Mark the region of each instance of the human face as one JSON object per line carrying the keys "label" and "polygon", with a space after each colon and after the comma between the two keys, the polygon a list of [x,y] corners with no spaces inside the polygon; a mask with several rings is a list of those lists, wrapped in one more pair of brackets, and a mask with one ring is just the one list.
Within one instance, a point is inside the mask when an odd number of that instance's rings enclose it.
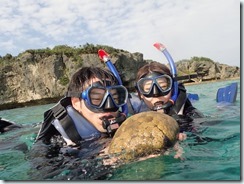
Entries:
{"label": "human face", "polygon": [[169,75],[156,73],[157,72],[152,72],[154,73],[150,73],[144,77],[140,79],[137,83],[137,88],[140,93],[147,97],[154,97],[165,96],[171,91],[173,82],[171,77]]}
{"label": "human face", "polygon": [[[168,82],[167,78],[163,77],[165,78],[159,78],[157,79],[157,83],[161,89],[165,91],[166,90],[169,88]],[[150,92],[150,90],[152,86],[152,82],[154,81],[150,80],[147,80],[146,82],[145,80],[143,87],[143,91],[148,92]]]}
{"label": "human face", "polygon": [[[81,114],[92,124],[93,124],[95,128],[101,132],[106,132],[107,130],[103,128],[102,122],[102,118],[111,116],[116,117],[118,116],[118,111],[114,112],[110,111],[112,112],[106,111],[108,112],[94,112],[92,111],[88,108],[87,107],[85,103],[85,100],[81,98],[72,97],[71,99],[73,107]],[[86,84],[86,88],[87,88],[94,83],[99,81],[102,82],[101,80],[97,78],[94,78],[90,80],[89,83]],[[93,102],[96,103],[96,101]]]}
{"label": "human face", "polygon": [[85,103],[88,108],[92,111],[96,112],[107,111],[116,111],[121,107],[126,104],[128,95],[127,89],[124,86],[120,85],[115,85],[109,86],[111,85],[105,86],[100,83],[102,82],[98,82],[94,83],[81,93],[81,98],[85,100]]}
{"label": "human face", "polygon": [[170,91],[167,95],[163,96],[155,97],[147,97],[141,94],[140,96],[146,104],[150,109],[153,109],[155,103],[158,102],[163,102],[163,104],[167,103],[171,97],[171,95],[172,91]]}

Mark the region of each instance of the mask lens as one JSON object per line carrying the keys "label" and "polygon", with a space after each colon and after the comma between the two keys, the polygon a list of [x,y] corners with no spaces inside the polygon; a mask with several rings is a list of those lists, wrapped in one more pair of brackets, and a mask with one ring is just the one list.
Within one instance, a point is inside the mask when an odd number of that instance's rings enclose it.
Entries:
{"label": "mask lens", "polygon": [[88,95],[89,95],[89,100],[92,105],[97,106],[99,107],[103,101],[106,91],[104,88],[101,88],[94,87],[90,88]]}
{"label": "mask lens", "polygon": [[166,92],[171,90],[172,86],[172,80],[170,76],[166,75],[161,75],[156,77],[150,78],[141,78],[137,83],[138,88],[141,93],[146,95],[150,93],[151,93],[154,83],[162,93]]}
{"label": "mask lens", "polygon": [[89,106],[99,109],[102,108],[108,98],[111,98],[115,106],[120,107],[126,104],[127,100],[128,92],[126,88],[122,86],[109,86],[105,88],[106,87],[100,87],[90,86],[92,87],[88,88],[87,92],[82,95],[82,98],[85,99]]}
{"label": "mask lens", "polygon": [[121,86],[115,86],[113,88],[112,86],[109,90],[109,93],[113,100],[113,101],[116,105],[120,107],[121,106],[125,104],[127,99],[127,92],[126,88],[125,88]]}
{"label": "mask lens", "polygon": [[146,93],[150,93],[152,86],[154,82],[153,83],[153,79],[152,79],[143,78],[138,81],[138,86],[141,92],[141,93],[145,94],[144,93],[148,94]]}
{"label": "mask lens", "polygon": [[155,80],[158,87],[163,91],[167,91],[167,90],[171,89],[172,83],[172,81],[170,77],[165,75],[166,76],[161,76],[156,78]]}

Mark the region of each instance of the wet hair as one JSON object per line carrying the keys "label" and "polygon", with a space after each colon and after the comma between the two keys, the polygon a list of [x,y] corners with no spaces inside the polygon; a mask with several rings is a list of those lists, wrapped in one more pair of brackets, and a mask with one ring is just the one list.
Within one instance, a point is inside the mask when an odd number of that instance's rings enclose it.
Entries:
{"label": "wet hair", "polygon": [[146,76],[147,74],[155,72],[161,74],[166,74],[172,77],[170,70],[166,65],[158,62],[151,62],[143,66],[138,70],[136,80],[137,81],[142,78]]}
{"label": "wet hair", "polygon": [[79,97],[81,92],[82,92],[86,89],[88,84],[91,79],[96,78],[101,79],[102,82],[103,80],[103,85],[105,86],[107,85],[106,81],[110,81],[111,83],[108,85],[117,85],[118,83],[117,79],[116,78],[111,71],[98,67],[91,66],[89,67],[84,67],[80,69],[76,72],[74,73],[68,86],[68,90],[66,96],[71,97]]}

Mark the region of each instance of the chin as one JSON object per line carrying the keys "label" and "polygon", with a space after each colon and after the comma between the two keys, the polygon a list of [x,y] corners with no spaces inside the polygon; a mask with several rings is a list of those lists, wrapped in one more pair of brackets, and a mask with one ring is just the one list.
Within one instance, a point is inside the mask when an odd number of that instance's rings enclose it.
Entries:
{"label": "chin", "polygon": [[108,131],[104,129],[100,127],[101,128],[97,128],[98,131],[102,133],[106,133]]}

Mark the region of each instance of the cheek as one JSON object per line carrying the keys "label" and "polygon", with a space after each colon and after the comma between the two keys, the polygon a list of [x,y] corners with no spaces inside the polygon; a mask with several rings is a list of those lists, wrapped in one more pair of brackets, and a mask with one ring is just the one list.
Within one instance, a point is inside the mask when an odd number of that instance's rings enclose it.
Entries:
{"label": "cheek", "polygon": [[164,99],[168,101],[171,97],[171,91],[169,94],[163,97]]}
{"label": "cheek", "polygon": [[148,106],[151,107],[153,106],[155,102],[162,101],[166,102],[164,103],[168,102],[171,97],[171,91],[168,95],[159,97],[150,97],[148,98],[142,95],[141,97]]}
{"label": "cheek", "polygon": [[94,123],[99,122],[101,121],[98,116],[98,114],[93,112],[87,108],[83,100],[81,102],[80,109],[81,111],[80,112],[87,120],[93,124]]}
{"label": "cheek", "polygon": [[82,99],[78,106],[76,103],[76,108],[78,107],[77,111],[81,113],[80,114],[92,124],[93,124],[96,129],[101,132],[106,132],[105,128],[104,130],[102,126],[102,121],[99,117],[99,114],[97,113],[95,113],[89,110],[86,106],[83,100]]}
{"label": "cheek", "polygon": [[152,108],[154,103],[154,101],[158,101],[156,98],[150,97],[149,98],[144,96],[142,96],[142,98],[146,105],[150,108]]}
{"label": "cheek", "polygon": [[83,116],[87,119],[92,119],[90,118],[94,117],[94,113],[87,108],[84,102],[84,100],[82,100],[80,106],[80,111]]}

